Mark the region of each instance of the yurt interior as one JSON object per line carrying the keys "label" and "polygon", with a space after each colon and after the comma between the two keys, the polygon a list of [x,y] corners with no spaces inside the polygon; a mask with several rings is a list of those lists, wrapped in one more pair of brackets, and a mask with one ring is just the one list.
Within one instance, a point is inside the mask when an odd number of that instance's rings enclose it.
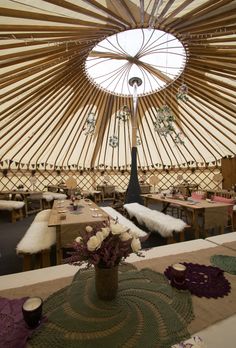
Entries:
{"label": "yurt interior", "polygon": [[11,348],[71,348],[75,347],[88,348],[188,348],[235,348],[236,336],[236,76],[236,0],[0,0],[0,82],[1,92],[0,115],[0,347]]}

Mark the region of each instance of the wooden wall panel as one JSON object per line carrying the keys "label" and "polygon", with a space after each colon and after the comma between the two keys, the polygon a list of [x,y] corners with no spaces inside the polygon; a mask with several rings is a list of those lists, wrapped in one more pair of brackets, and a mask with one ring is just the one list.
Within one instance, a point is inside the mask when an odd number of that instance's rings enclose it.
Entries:
{"label": "wooden wall panel", "polygon": [[222,166],[223,184],[222,182],[223,189],[231,189],[236,183],[236,157],[232,158],[222,158]]}

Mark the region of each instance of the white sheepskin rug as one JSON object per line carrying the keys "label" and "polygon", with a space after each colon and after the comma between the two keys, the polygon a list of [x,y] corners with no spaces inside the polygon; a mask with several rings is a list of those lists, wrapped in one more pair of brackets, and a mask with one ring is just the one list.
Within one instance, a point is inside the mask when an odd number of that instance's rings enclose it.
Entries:
{"label": "white sheepskin rug", "polygon": [[41,222],[45,221],[48,222],[51,211],[51,209],[46,209],[44,210],[43,210],[36,214],[35,219],[34,217],[34,222]]}
{"label": "white sheepskin rug", "polygon": [[53,199],[63,200],[67,199],[67,195],[62,193],[57,193],[49,191],[45,191],[47,192],[43,192],[43,196],[46,200],[47,198],[47,196],[53,197]]}
{"label": "white sheepskin rug", "polygon": [[0,210],[8,210],[10,211],[16,209],[20,209],[24,207],[25,203],[21,201],[16,201],[4,200],[0,200]]}
{"label": "white sheepskin rug", "polygon": [[136,226],[133,222],[129,220],[121,214],[111,207],[99,207],[103,210],[111,217],[114,219],[118,218],[118,223],[128,228],[132,231],[138,236],[136,237],[146,237],[147,235],[147,233]]}
{"label": "white sheepskin rug", "polygon": [[54,244],[56,243],[56,228],[54,227],[48,227],[48,222],[46,221],[43,221],[39,222],[33,222],[30,226],[26,232],[24,236],[18,244],[16,248],[17,253],[31,253],[31,254],[39,252],[43,250],[48,249]]}
{"label": "white sheepskin rug", "polygon": [[182,232],[187,225],[184,221],[165,214],[156,210],[153,210],[137,203],[130,203],[124,205],[124,207],[128,213],[131,218],[135,217],[140,225],[145,225],[149,231],[159,232],[161,236],[165,238],[173,236],[173,232]]}

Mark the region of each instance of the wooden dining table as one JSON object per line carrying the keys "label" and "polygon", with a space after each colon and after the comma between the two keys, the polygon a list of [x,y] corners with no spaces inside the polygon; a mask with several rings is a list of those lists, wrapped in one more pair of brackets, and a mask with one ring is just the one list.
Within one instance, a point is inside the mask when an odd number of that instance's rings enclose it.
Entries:
{"label": "wooden dining table", "polygon": [[50,214],[48,225],[49,227],[56,226],[56,246],[57,264],[61,264],[63,255],[62,248],[72,243],[75,238],[80,235],[80,233],[84,231],[86,226],[94,226],[97,224],[107,220],[109,215],[104,211],[90,199],[81,199],[74,202],[77,207],[78,208],[74,209],[73,202],[70,200],[61,201],[63,200],[55,200]]}
{"label": "wooden dining table", "polygon": [[[212,227],[220,227],[220,233],[223,233],[226,222],[227,224],[228,214],[228,208],[233,206],[232,204],[202,200],[197,201],[195,200],[185,200],[184,198],[172,196],[165,196],[161,194],[150,194],[148,195],[143,195],[145,205],[147,206],[151,202],[158,202],[162,204],[162,212],[166,213],[167,209],[171,205],[179,206],[180,208],[185,210],[186,214],[191,219],[191,223],[190,223],[194,230],[196,240],[200,237],[201,228],[203,231]],[[203,218],[203,223],[202,227],[199,223],[199,219],[201,215]]]}

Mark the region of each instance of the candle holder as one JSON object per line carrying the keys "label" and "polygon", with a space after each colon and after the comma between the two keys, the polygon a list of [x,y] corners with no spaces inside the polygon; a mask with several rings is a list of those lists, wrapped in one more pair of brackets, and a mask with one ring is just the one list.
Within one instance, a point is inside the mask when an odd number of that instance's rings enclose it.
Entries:
{"label": "candle holder", "polygon": [[42,313],[43,301],[40,297],[29,297],[23,304],[22,309],[23,317],[28,327],[32,329],[38,326],[40,323],[42,317]]}
{"label": "candle holder", "polygon": [[187,269],[185,265],[181,263],[176,263],[171,266],[171,272],[173,276],[173,282],[178,285],[183,285],[185,282],[186,273]]}
{"label": "candle holder", "polygon": [[60,220],[66,220],[66,215],[67,214],[64,213],[60,214]]}
{"label": "candle holder", "polygon": [[78,207],[78,206],[74,201],[73,206],[73,210],[76,211]]}

